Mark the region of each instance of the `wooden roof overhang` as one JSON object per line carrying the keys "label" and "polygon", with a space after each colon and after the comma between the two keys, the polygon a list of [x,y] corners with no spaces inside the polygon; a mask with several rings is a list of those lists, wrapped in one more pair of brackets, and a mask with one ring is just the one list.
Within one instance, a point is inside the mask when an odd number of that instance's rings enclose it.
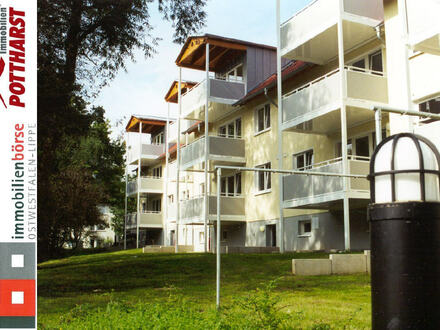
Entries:
{"label": "wooden roof overhang", "polygon": [[[167,102],[174,103],[178,103],[178,81],[174,81],[171,86],[166,95],[165,96],[165,101]],[[181,91],[182,95],[190,89],[194,87],[198,83],[194,82],[186,81],[182,81],[181,84]]]}
{"label": "wooden roof overhang", "polygon": [[135,116],[132,115],[127,125],[126,126],[126,131],[129,132],[139,133],[139,127],[141,122],[142,124],[142,133],[146,133],[151,134],[163,127],[166,126],[166,120],[159,120],[159,119]]}
{"label": "wooden roof overhang", "polygon": [[189,37],[186,41],[176,61],[177,66],[187,68],[205,71],[206,46],[209,42],[209,70],[215,72],[220,72],[232,61],[236,58],[243,56],[248,47],[247,43],[236,40],[214,36],[204,35],[206,36],[194,37]]}

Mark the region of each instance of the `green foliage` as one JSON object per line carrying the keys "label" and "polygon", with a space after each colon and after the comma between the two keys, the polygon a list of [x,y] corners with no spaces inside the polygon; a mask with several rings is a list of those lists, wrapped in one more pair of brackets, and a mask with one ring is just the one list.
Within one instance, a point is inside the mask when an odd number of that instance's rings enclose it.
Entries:
{"label": "green foliage", "polygon": [[[38,240],[39,258],[60,255],[64,243],[76,245],[84,234],[84,228],[101,222],[95,208],[100,204],[109,205],[115,215],[113,224],[119,236],[124,220],[120,213],[124,206],[123,196],[125,187],[122,179],[124,146],[121,140],[110,140],[110,124],[105,120],[103,108],[91,106],[90,101],[125,65],[127,60],[133,60],[136,51],[141,50],[146,58],[153,56],[159,40],[153,33],[149,17],[154,0],[38,0],[38,123],[39,127],[38,150],[39,223]],[[174,42],[181,42],[204,25],[206,16],[204,9],[206,0],[158,0],[157,5],[165,20],[169,20],[175,28]],[[89,202],[77,193],[89,190]],[[69,207],[63,205],[63,198],[67,199]],[[75,210],[74,205],[82,210]]]}

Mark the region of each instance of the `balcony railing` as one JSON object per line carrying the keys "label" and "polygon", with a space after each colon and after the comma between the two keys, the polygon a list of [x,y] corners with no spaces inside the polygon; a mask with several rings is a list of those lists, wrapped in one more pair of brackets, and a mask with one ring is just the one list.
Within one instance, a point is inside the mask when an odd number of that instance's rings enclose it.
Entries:
{"label": "balcony railing", "polygon": [[[209,136],[209,151],[208,160],[216,161],[220,161],[232,164],[245,163],[245,144],[243,139],[229,138],[217,136]],[[204,161],[205,155],[205,137],[203,137],[182,148],[181,153],[181,165],[182,169],[186,169]]]}
{"label": "balcony railing", "polygon": [[[291,208],[305,206],[312,209],[314,204],[324,204],[336,200],[342,199],[344,195],[343,177],[308,175],[287,175],[283,177],[283,199],[285,207]],[[348,183],[348,189],[347,193],[350,198],[369,199],[369,184],[366,179],[358,178],[349,178]],[[350,156],[348,163],[348,174],[365,175],[369,174],[369,157]],[[342,158],[337,158],[325,162],[313,165],[312,168],[306,168],[305,170],[314,172],[335,173],[342,173]],[[321,206],[316,206],[316,208],[321,208]]]}
{"label": "balcony railing", "polygon": [[[163,178],[159,177],[141,177],[140,179],[141,183],[139,191],[141,193],[163,193]],[[128,181],[127,190],[127,195],[129,195],[134,194],[138,192],[138,180],[136,177],[135,179],[129,182]]]}
{"label": "balcony railing", "polygon": [[[163,227],[162,222],[162,214],[159,210],[159,212],[153,211],[147,211],[145,212],[141,212],[140,215],[140,219],[139,226],[145,228],[161,228]],[[133,213],[127,214],[126,219],[127,228],[132,229],[132,228],[136,228],[137,224],[137,213],[135,212]]]}
{"label": "balcony railing", "polygon": [[[306,84],[283,96],[283,129],[291,128],[302,123],[340,108],[341,104],[340,81],[342,77],[338,68],[323,76],[316,79]],[[383,103],[384,104],[388,103],[388,96],[387,79],[384,73],[375,71],[356,68],[347,66],[344,70],[346,85],[348,105],[353,104],[358,108],[367,107],[373,104]]]}
{"label": "balcony railing", "polygon": [[[233,104],[245,95],[245,83],[237,81],[228,81],[219,79],[209,78],[210,88],[209,102],[225,104]],[[204,80],[183,95],[182,96],[182,116],[189,119],[195,119],[200,120],[204,119],[204,111],[198,111],[206,104],[206,80]]]}
{"label": "balcony railing", "polygon": [[128,152],[128,158],[129,164],[132,164],[138,161],[140,156],[142,160],[156,160],[159,156],[165,152],[165,145],[163,144],[155,145],[157,144],[142,144],[141,148],[140,150],[138,145],[135,145],[130,148]]}
{"label": "balcony railing", "polygon": [[[231,221],[244,221],[245,217],[245,198],[241,196],[221,196],[221,214],[222,220]],[[204,196],[196,197],[187,200],[183,200],[180,202],[181,218],[184,223],[203,223],[204,209]],[[209,196],[209,217],[210,221],[215,220],[217,212],[217,197],[212,195]]]}
{"label": "balcony railing", "polygon": [[406,1],[408,16],[409,43],[413,49],[437,55],[440,55],[440,23],[439,19],[440,7],[440,2],[436,0],[424,0],[421,4],[420,0],[408,0]]}
{"label": "balcony railing", "polygon": [[374,28],[383,20],[383,7],[382,0],[343,0],[343,11],[340,13],[339,0],[318,0],[313,2],[281,25],[281,55],[288,58],[302,60],[318,64],[323,64],[336,56],[338,52],[337,45],[337,32],[336,25],[340,14],[344,25],[344,43],[345,49],[350,49],[375,36]]}

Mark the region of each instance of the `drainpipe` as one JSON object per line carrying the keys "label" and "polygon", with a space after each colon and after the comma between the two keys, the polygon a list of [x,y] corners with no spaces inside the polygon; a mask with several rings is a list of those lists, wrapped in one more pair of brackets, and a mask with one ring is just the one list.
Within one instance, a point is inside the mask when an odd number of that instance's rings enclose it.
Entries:
{"label": "drainpipe", "polygon": [[[283,107],[282,102],[282,79],[281,56],[281,41],[280,18],[280,0],[276,0],[276,22],[277,44],[277,92],[278,104],[277,108],[278,118],[278,155],[277,153],[278,161],[278,167],[283,170],[283,137],[281,128],[282,120]],[[279,216],[280,220],[279,224],[280,248],[280,253],[284,253],[284,225],[283,202],[283,178],[282,174],[278,174],[279,182]],[[267,90],[265,90],[265,94],[267,98]]]}

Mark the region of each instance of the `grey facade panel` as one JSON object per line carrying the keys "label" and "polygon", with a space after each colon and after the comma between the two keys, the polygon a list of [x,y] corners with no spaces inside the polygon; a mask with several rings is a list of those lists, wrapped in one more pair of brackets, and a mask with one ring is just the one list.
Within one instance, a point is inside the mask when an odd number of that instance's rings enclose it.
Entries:
{"label": "grey facade panel", "polygon": [[233,157],[245,157],[245,141],[241,139],[233,139],[221,137],[217,137],[211,136],[209,139],[210,155],[230,156]]}
{"label": "grey facade panel", "polygon": [[[36,245],[35,243],[0,243],[0,279],[35,279],[36,275],[35,271],[36,267],[35,253]],[[12,256],[14,255],[22,256],[20,257],[23,261],[23,267],[13,267],[12,262]]]}

